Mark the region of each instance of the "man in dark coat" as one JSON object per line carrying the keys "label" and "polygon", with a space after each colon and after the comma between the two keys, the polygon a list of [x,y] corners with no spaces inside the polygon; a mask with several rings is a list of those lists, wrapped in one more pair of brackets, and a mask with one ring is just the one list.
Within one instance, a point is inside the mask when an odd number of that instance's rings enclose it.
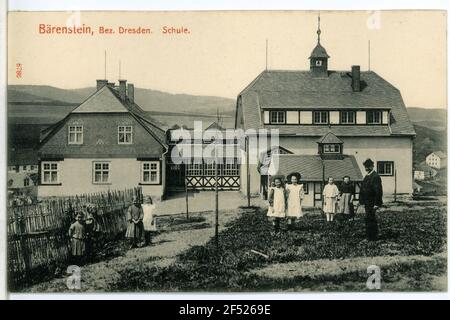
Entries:
{"label": "man in dark coat", "polygon": [[377,239],[378,233],[378,228],[376,216],[376,211],[382,204],[382,197],[383,195],[381,178],[374,169],[374,163],[371,159],[367,159],[363,164],[367,173],[362,182],[360,192],[359,201],[360,205],[364,205],[366,215],[365,219],[366,223],[366,234],[369,241],[373,241]]}

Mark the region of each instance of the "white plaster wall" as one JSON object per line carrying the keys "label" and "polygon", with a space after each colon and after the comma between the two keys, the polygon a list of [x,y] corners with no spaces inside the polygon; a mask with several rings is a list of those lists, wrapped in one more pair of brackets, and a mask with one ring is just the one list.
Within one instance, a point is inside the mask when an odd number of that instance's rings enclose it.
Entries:
{"label": "white plaster wall", "polygon": [[[59,177],[61,185],[38,185],[38,197],[59,196],[65,196],[90,193],[101,192],[112,190],[123,190],[129,188],[137,187],[140,181],[141,169],[141,162],[131,158],[109,159],[73,159],[67,158],[59,162]],[[110,184],[93,184],[92,165],[93,161],[104,161],[106,160],[110,161]],[[143,195],[151,195],[157,198],[163,196],[163,187],[165,179],[165,171],[163,166],[161,177],[163,184],[159,185],[142,185]]]}

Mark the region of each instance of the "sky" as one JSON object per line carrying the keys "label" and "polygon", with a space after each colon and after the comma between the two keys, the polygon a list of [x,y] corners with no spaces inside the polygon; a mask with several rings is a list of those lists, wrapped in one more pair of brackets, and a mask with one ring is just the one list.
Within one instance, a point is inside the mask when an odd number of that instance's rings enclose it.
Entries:
{"label": "sky", "polygon": [[[267,63],[269,69],[304,70],[310,69],[308,58],[317,41],[317,11],[263,11],[141,12],[104,12],[11,12],[8,16],[8,84],[23,84],[48,85],[63,88],[78,88],[94,86],[96,79],[104,78],[106,53],[106,76],[109,80],[118,82],[120,61],[121,76],[139,87],[177,93],[235,98],[266,66],[266,38],[268,42]],[[350,70],[351,65],[360,65],[363,71],[369,68],[369,39],[370,43],[370,68],[399,89],[408,107],[447,108],[447,68],[446,11],[429,11],[321,11],[321,43],[330,55],[329,70]],[[65,27],[74,23],[91,27],[95,34],[70,35],[66,34],[39,34],[39,24]],[[151,28],[152,34],[118,34],[121,26],[127,28]],[[187,28],[190,33],[178,34],[162,34],[163,26],[178,28]],[[97,31],[101,26],[114,29],[115,34],[101,34]],[[16,76],[19,63],[22,77]]]}

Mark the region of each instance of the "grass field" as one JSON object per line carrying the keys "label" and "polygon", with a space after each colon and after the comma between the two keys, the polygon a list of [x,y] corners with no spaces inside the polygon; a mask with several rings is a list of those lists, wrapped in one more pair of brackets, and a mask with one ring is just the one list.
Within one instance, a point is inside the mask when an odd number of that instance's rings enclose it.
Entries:
{"label": "grass field", "polygon": [[380,240],[369,243],[365,238],[364,219],[359,215],[355,221],[336,220],[334,224],[327,224],[321,215],[310,212],[296,224],[294,231],[284,231],[280,236],[272,236],[270,224],[265,216],[265,210],[257,208],[250,210],[240,210],[239,217],[228,224],[226,229],[220,233],[220,250],[216,251],[214,239],[202,246],[194,246],[178,256],[174,264],[164,267],[149,266],[144,263],[136,264],[122,270],[119,278],[112,289],[121,291],[366,291],[367,267],[374,264],[380,267],[382,279],[382,291],[435,291],[446,290],[446,272],[447,268],[446,247],[446,208],[443,203],[407,203],[393,204],[379,211]]}

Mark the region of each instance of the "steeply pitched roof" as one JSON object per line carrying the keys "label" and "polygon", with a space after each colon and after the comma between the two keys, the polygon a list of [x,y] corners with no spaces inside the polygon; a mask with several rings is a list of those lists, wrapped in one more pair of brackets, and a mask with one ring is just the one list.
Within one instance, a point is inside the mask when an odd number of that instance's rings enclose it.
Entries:
{"label": "steeply pitched roof", "polygon": [[28,148],[30,149],[13,150],[9,150],[8,155],[8,165],[10,166],[21,165],[37,165],[38,163],[38,158],[37,151],[34,149]]}
{"label": "steeply pitched roof", "polygon": [[433,153],[435,154],[435,155],[442,159],[443,158],[447,158],[447,156],[444,152],[440,151],[437,151]]}
{"label": "steeply pitched roof", "polygon": [[99,90],[95,92],[76,108],[71,113],[118,113],[116,112],[124,113],[128,112],[128,111],[117,97],[109,86],[104,86]]}
{"label": "steeply pitched roof", "polygon": [[[99,89],[70,113],[130,113],[137,122],[141,125],[163,146],[167,148],[165,131],[142,109],[138,105],[127,98],[124,100],[121,99],[118,91],[110,86],[108,85]],[[41,144],[43,143],[51,137],[52,133],[59,129],[67,120],[70,114],[65,118],[51,126],[41,132]]]}
{"label": "steeply pitched roof", "polygon": [[334,134],[331,131],[327,133],[318,140],[318,143],[325,144],[341,144],[344,142],[341,140]]}
{"label": "steeply pitched roof", "polygon": [[[351,85],[352,79],[347,71],[330,71],[328,77],[315,78],[310,71],[289,71],[265,70],[241,92],[239,96],[244,122],[244,129],[270,128],[270,125],[264,126],[261,117],[261,111],[265,108],[276,108],[287,109],[291,108],[308,110],[351,109],[357,110],[368,109],[391,109],[391,126],[351,126],[333,125],[333,131],[338,135],[349,135],[368,136],[381,135],[385,136],[394,135],[415,135],[414,128],[409,118],[400,93],[397,89],[373,71],[361,72],[361,92],[353,92]],[[329,129],[325,126],[281,126],[274,126],[280,130],[280,134],[294,134],[316,136],[323,136]]]}
{"label": "steeply pitched roof", "polygon": [[[306,181],[322,181],[329,177],[340,180],[347,175],[354,181],[361,181],[363,177],[354,156],[344,155],[342,159],[326,159],[322,160],[318,155],[305,155],[281,154],[279,155],[273,155],[269,170],[269,174],[272,175],[278,174],[287,175],[292,172],[300,172],[302,176],[301,180]],[[326,169],[323,171],[322,163]]]}

